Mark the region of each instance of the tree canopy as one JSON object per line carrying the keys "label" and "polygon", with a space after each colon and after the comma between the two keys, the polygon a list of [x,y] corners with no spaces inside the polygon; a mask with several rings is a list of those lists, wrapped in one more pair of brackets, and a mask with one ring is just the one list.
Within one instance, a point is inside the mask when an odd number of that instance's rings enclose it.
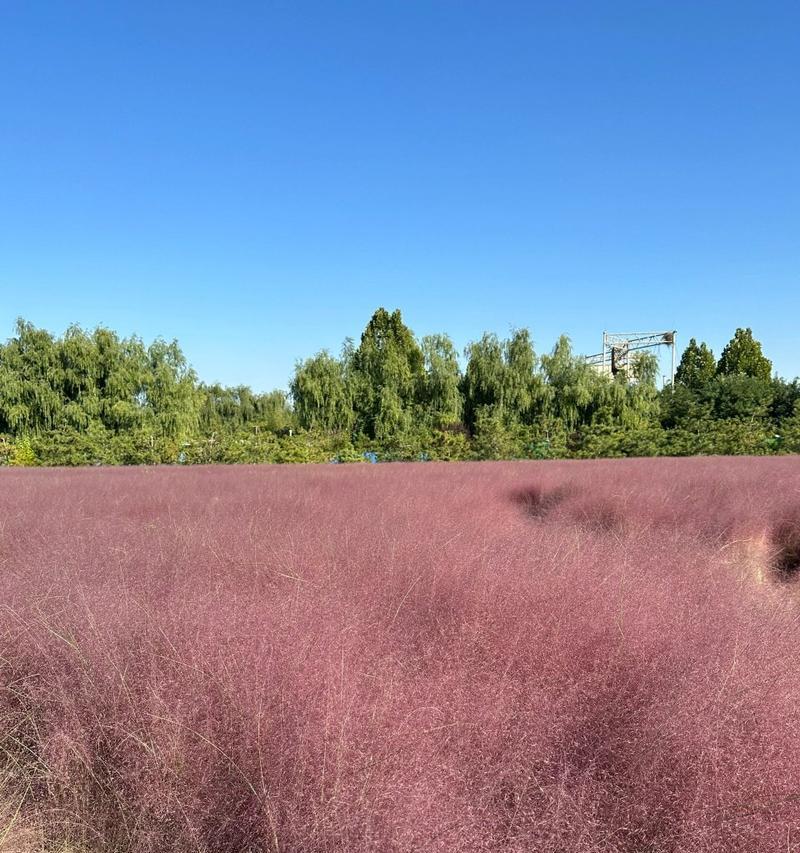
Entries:
{"label": "tree canopy", "polygon": [[380,307],[373,315],[362,334],[359,346],[352,354],[350,370],[356,428],[363,434],[375,439],[386,439],[395,434],[407,432],[413,423],[416,402],[421,402],[425,379],[425,361],[423,352],[410,329],[404,324],[399,309],[391,313]]}
{"label": "tree canopy", "polygon": [[324,350],[297,363],[286,391],[254,392],[250,387],[200,383],[176,341],[123,338],[103,326],[89,332],[72,325],[59,337],[19,319],[11,338],[0,347],[0,464],[120,464],[166,462],[249,462],[358,461],[366,455],[384,459],[530,458],[710,453],[800,452],[800,383],[772,377],[772,366],[749,328],[737,330],[716,364],[708,346],[692,337],[677,366],[675,386],[657,391],[658,360],[650,353],[633,353],[626,371],[606,376],[574,352],[567,336],[560,337],[550,351],[537,355],[529,329],[513,329],[506,339],[488,331],[466,346],[462,357],[446,333],[430,334],[418,340],[399,312],[379,308],[370,318],[357,345],[347,338],[338,357]]}
{"label": "tree canopy", "polygon": [[683,353],[676,371],[675,379],[676,383],[695,390],[700,389],[713,379],[716,373],[716,364],[713,353],[703,341],[698,345],[695,338],[691,338],[687,347]]}
{"label": "tree canopy", "polygon": [[717,373],[724,376],[743,375],[763,380],[769,380],[772,372],[772,362],[763,355],[761,344],[754,339],[750,328],[738,328],[730,342],[724,348],[717,366]]}

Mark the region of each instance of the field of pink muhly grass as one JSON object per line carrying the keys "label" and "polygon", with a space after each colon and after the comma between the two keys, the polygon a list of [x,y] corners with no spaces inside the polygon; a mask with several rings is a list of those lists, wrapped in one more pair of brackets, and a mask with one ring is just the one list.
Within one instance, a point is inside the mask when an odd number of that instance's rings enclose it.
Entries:
{"label": "field of pink muhly grass", "polygon": [[800,604],[792,575],[800,561],[800,462],[795,458],[706,460],[1,471],[0,476],[0,849],[22,853],[35,850],[244,853],[250,851],[538,851],[560,853],[667,851],[798,851],[800,845]]}

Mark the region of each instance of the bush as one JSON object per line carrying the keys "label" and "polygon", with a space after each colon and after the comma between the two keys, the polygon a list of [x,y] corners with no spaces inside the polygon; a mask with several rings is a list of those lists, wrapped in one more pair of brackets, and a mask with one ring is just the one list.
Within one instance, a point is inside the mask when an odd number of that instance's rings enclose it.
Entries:
{"label": "bush", "polygon": [[31,467],[38,464],[37,457],[29,437],[21,437],[8,445],[3,454],[7,464],[16,467]]}

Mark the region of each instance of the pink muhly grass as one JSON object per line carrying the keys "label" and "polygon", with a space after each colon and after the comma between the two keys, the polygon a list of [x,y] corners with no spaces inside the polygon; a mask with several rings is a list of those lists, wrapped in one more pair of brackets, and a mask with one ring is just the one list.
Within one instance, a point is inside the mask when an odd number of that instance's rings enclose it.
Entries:
{"label": "pink muhly grass", "polygon": [[0,815],[14,808],[41,844],[87,851],[551,851],[555,853],[667,851],[787,851],[800,846],[800,623],[791,552],[800,539],[800,468],[789,458],[569,462],[0,472],[0,745]]}

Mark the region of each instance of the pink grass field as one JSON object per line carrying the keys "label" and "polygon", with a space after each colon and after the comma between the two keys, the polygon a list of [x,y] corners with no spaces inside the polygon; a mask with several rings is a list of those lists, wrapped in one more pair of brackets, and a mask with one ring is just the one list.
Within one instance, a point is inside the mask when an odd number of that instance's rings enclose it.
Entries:
{"label": "pink grass field", "polygon": [[164,468],[0,471],[0,851],[123,851],[127,853],[284,851],[550,851],[554,853],[669,851],[800,851],[800,600],[792,574],[800,558],[800,459],[782,458],[198,468]]}

